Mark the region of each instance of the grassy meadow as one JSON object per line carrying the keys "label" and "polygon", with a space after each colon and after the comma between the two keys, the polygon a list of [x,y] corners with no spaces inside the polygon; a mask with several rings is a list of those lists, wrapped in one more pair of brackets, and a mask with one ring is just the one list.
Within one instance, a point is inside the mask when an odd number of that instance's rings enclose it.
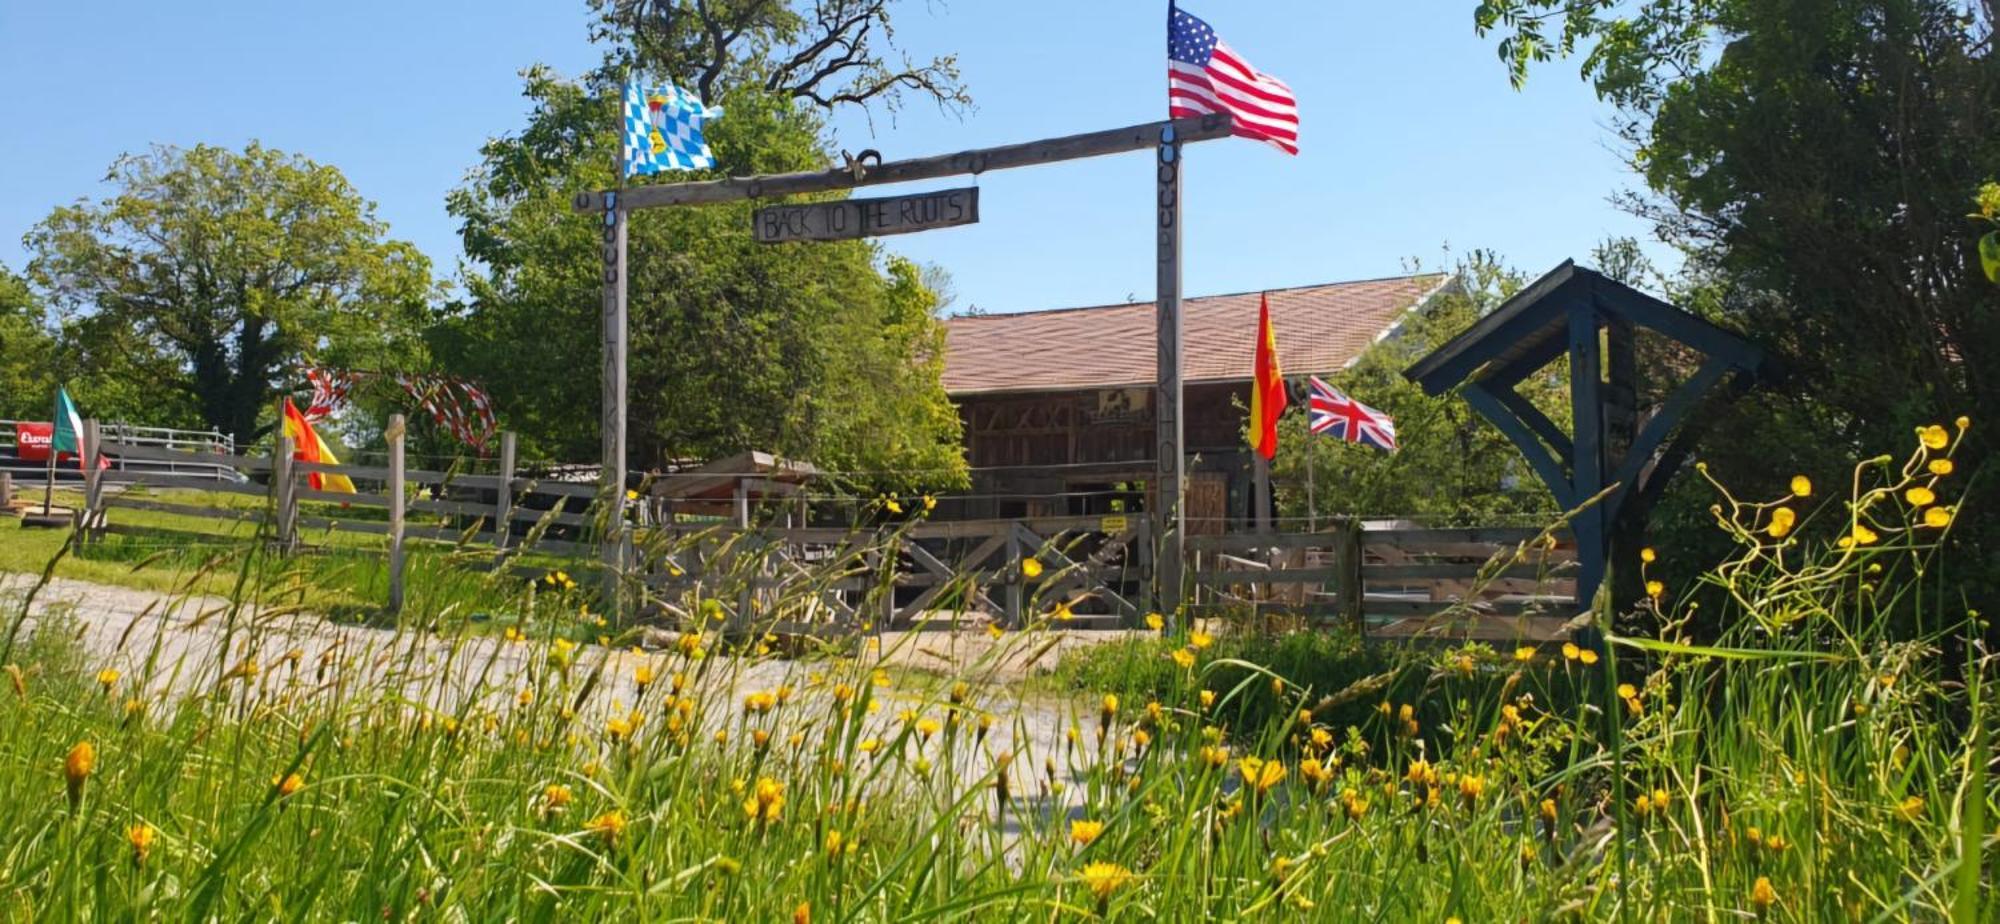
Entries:
{"label": "grassy meadow", "polygon": [[[211,589],[263,604],[125,632],[109,652],[60,615],[23,623],[27,602],[9,601],[0,698],[0,918],[11,920],[444,920],[823,921],[1156,920],[1992,920],[1991,656],[1934,557],[1955,516],[1952,462],[1962,425],[1924,430],[1906,457],[1863,462],[1850,492],[1796,482],[1745,500],[1721,491],[1716,521],[1740,546],[1696,588],[1650,587],[1656,633],[1609,636],[1603,647],[1512,645],[1385,649],[1334,636],[1257,637],[1211,621],[1080,654],[1028,690],[979,682],[984,664],[966,664],[962,679],[895,672],[878,642],[802,652],[691,629],[664,652],[640,654],[572,641],[596,620],[582,595],[488,580],[428,596],[419,570],[408,614],[365,646],[265,639],[307,583],[340,582],[339,571],[304,573],[253,549],[221,566],[128,562],[162,590]],[[1682,629],[1696,597],[1728,611],[1723,638],[1692,641]],[[505,637],[468,630],[464,611],[480,607],[522,616]],[[1000,649],[1047,645],[1048,622],[1000,638]],[[220,632],[209,646],[172,644],[192,632]]]}

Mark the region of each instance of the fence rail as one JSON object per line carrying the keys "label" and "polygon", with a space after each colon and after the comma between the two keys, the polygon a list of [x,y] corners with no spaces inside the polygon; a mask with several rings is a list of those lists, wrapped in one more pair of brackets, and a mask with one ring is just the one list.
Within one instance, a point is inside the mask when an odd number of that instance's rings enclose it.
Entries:
{"label": "fence rail", "polygon": [[[788,500],[783,521],[757,525],[739,502],[735,520],[705,524],[637,522],[629,532],[631,573],[613,576],[639,589],[649,611],[704,622],[717,617],[738,630],[771,620],[848,629],[902,626],[977,613],[1007,627],[1074,616],[1087,625],[1138,626],[1151,606],[1157,540],[1144,516],[1085,516],[810,525]],[[401,416],[391,419],[385,465],[325,464],[296,461],[288,440],[277,439],[269,455],[238,454],[232,445],[147,440],[88,421],[84,432],[84,503],[77,522],[87,536],[159,532],[114,521],[122,509],[232,523],[286,551],[314,548],[336,532],[383,538],[390,562],[388,607],[401,606],[407,543],[437,542],[490,549],[497,568],[528,552],[592,559],[607,524],[597,509],[598,485],[516,472],[513,433],[503,434],[498,472],[477,474],[406,467]],[[1545,638],[1575,613],[1574,545],[1566,535],[1522,528],[1442,528],[1339,518],[1311,532],[1229,533],[1186,537],[1193,616],[1246,607],[1337,620],[1374,635],[1389,637]],[[311,485],[313,477],[339,475],[357,484],[353,495]],[[232,507],[197,491],[258,498],[262,504]],[[194,474],[196,464],[225,468],[227,476]]]}

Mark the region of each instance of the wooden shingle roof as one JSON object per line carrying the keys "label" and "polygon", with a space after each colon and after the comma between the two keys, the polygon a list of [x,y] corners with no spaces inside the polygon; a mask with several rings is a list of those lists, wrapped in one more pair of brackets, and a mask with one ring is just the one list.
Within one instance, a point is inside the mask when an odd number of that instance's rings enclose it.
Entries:
{"label": "wooden shingle roof", "polygon": [[[1155,315],[1152,301],[1118,305],[948,318],[947,357],[942,381],[950,395],[1144,386],[1156,382]],[[1281,368],[1288,377],[1339,371],[1394,328],[1404,314],[1442,288],[1450,277],[1445,274],[1426,274],[1268,290]],[[1224,382],[1251,379],[1260,292],[1187,298],[1183,303],[1185,382]]]}

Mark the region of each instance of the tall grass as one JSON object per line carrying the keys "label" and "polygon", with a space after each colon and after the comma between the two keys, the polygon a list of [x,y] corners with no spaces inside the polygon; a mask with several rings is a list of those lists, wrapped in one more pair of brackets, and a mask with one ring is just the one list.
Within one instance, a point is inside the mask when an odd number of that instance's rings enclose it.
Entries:
{"label": "tall grass", "polygon": [[[1730,604],[1727,635],[1698,644],[1681,635],[1677,589],[1658,587],[1659,635],[1612,636],[1603,650],[1472,647],[1398,655],[1380,671],[1290,676],[1239,656],[1249,649],[1189,632],[1145,640],[1119,655],[1152,666],[1147,685],[1048,693],[892,672],[897,644],[926,645],[923,635],[870,636],[789,658],[774,623],[813,614],[830,585],[856,577],[883,593],[889,582],[863,549],[764,599],[746,591],[761,567],[655,604],[682,624],[667,652],[640,654],[574,641],[599,629],[578,588],[491,582],[478,606],[511,615],[505,636],[457,631],[462,596],[414,596],[400,629],[333,627],[300,614],[285,566],[254,552],[236,561],[238,590],[224,606],[155,605],[115,625],[47,612],[28,622],[0,690],[0,913],[12,919],[915,920],[1307,918],[1336,920],[1557,919],[1986,920],[1993,791],[1985,766],[1991,660],[1935,558],[1951,519],[1950,432],[1925,433],[1907,464],[1864,463],[1849,494],[1804,517],[1817,495],[1751,503],[1723,493],[1716,517],[1742,550],[1707,576]],[[1046,645],[1067,600],[1034,605],[1052,615],[962,668],[973,679],[1009,652]],[[1927,614],[1920,634],[1893,638],[1882,615],[1907,607]]]}

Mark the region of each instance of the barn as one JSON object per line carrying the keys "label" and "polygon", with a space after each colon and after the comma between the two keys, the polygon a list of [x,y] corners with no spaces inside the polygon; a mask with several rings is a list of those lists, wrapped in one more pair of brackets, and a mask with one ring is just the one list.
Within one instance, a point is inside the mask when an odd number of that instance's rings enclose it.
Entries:
{"label": "barn", "polygon": [[[1005,518],[1111,514],[1146,510],[1154,440],[1156,343],[1154,303],[1136,302],[1103,306],[953,317],[946,322],[948,354],[942,382],[961,415],[973,489],[939,513],[954,518]],[[1213,533],[1247,521],[1251,505],[1250,456],[1242,435],[1252,371],[1260,291],[1185,298],[1183,323],[1185,432],[1189,453],[1188,512],[1190,533]],[[1452,284],[1447,274],[1420,274],[1267,290],[1282,369],[1288,379],[1339,372],[1379,340],[1394,336],[1404,317]]]}

